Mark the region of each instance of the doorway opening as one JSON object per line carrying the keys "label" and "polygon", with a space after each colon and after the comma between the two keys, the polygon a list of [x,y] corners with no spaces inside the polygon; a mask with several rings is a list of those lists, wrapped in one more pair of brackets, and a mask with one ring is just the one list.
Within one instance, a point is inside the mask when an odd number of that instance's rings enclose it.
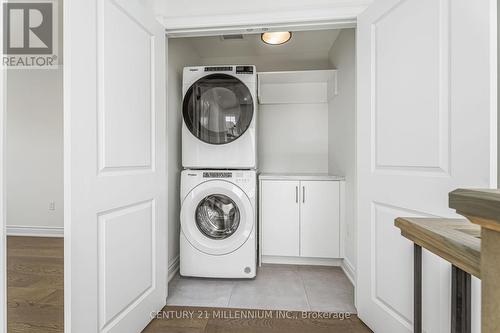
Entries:
{"label": "doorway opening", "polygon": [[[168,38],[168,120],[169,244],[169,285],[168,306],[186,306],[279,310],[342,312],[356,313],[354,297],[355,243],[354,208],[355,152],[355,28],[308,31],[294,31],[292,39],[286,44],[273,46],[262,43],[260,34]],[[181,143],[183,116],[183,73],[184,68],[192,66],[222,67],[229,65],[255,65],[258,77],[258,109],[257,114],[258,172],[262,174],[299,174],[310,173],[340,175],[345,179],[339,235],[332,234],[332,243],[338,235],[338,253],[330,257],[299,255],[295,256],[266,252],[266,239],[274,238],[276,243],[289,241],[287,229],[277,234],[260,221],[258,239],[260,266],[254,279],[211,279],[181,276],[178,272],[179,264],[179,236],[183,231],[179,220],[185,195],[181,179],[182,163]],[[267,82],[272,84],[274,79],[285,90],[277,92],[263,86]],[[265,204],[260,197],[259,210]]]}

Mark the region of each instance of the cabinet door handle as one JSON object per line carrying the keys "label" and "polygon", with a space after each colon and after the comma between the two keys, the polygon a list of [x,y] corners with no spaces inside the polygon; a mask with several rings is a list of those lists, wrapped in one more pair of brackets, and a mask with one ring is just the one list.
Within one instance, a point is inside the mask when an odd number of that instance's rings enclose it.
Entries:
{"label": "cabinet door handle", "polygon": [[303,189],[302,194],[302,200],[303,198],[302,202],[305,203],[305,186],[303,186],[302,189]]}
{"label": "cabinet door handle", "polygon": [[298,203],[298,186],[296,186],[295,191],[296,189],[295,194],[296,203]]}

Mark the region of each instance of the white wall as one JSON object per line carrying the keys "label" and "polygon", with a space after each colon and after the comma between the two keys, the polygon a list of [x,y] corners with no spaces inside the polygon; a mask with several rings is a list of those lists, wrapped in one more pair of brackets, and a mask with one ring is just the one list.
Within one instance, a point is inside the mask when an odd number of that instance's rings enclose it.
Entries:
{"label": "white wall", "polygon": [[258,117],[258,164],[260,172],[277,173],[328,173],[328,104],[324,103],[317,104],[267,104],[259,106]]}
{"label": "white wall", "polygon": [[329,133],[329,142],[328,146],[329,154],[329,173],[343,175],[346,177],[346,235],[345,254],[347,259],[354,268],[356,267],[356,248],[354,231],[355,211],[355,185],[356,176],[355,172],[356,168],[355,151],[355,101],[356,97],[355,84],[355,29],[345,29],[340,34],[332,47],[329,56],[332,66],[338,70],[338,95],[334,97],[329,104],[329,117],[328,121]]}
{"label": "white wall", "polygon": [[[7,71],[6,156],[6,195],[7,213],[6,222],[10,234],[15,227],[26,228],[37,228],[62,229],[58,231],[46,231],[49,233],[60,234],[64,225],[63,218],[63,99],[62,68],[48,70],[38,69],[12,69]],[[58,64],[63,65],[63,29],[62,25],[63,13],[63,0],[54,0],[58,11],[57,19],[58,23],[57,30]],[[49,205],[52,201],[55,205],[55,210],[49,210]]]}
{"label": "white wall", "polygon": [[[7,121],[6,148],[7,218],[7,226],[42,227],[63,227],[63,108],[62,69],[54,70],[31,69],[21,70],[12,69],[7,72]],[[49,210],[49,202],[55,202],[55,210]]]}
{"label": "white wall", "polygon": [[195,51],[186,43],[182,40],[178,39],[168,39],[168,55],[167,59],[168,63],[167,90],[168,97],[167,102],[167,134],[168,164],[167,168],[168,186],[168,258],[169,266],[175,263],[179,253],[180,211],[180,172],[182,168],[181,152],[182,96],[182,73],[183,67],[193,65],[198,65],[200,60]]}

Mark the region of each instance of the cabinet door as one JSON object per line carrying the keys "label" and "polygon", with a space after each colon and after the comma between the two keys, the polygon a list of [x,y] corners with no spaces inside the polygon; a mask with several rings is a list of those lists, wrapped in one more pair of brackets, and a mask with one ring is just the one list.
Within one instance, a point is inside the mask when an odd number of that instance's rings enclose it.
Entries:
{"label": "cabinet door", "polygon": [[261,181],[261,199],[262,251],[262,255],[281,256],[299,256],[299,181]]}
{"label": "cabinet door", "polygon": [[307,257],[335,258],[339,257],[340,250],[339,246],[340,242],[340,201],[339,182],[333,181],[300,181],[301,188],[300,199],[301,203],[300,212],[300,256]]}

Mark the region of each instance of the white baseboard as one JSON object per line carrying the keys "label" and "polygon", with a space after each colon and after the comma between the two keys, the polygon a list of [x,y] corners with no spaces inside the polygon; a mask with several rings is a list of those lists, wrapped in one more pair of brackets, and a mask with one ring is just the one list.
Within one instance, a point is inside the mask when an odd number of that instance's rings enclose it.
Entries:
{"label": "white baseboard", "polygon": [[303,265],[326,266],[341,266],[342,260],[337,258],[333,259],[329,258],[319,258],[299,257],[277,256],[268,256],[262,255],[262,263],[273,264],[280,264],[299,265]]}
{"label": "white baseboard", "polygon": [[340,265],[345,274],[348,278],[354,287],[357,284],[355,283],[356,279],[356,274],[355,269],[350,261],[346,258],[345,257],[342,261],[341,265]]}
{"label": "white baseboard", "polygon": [[170,282],[179,270],[179,265],[180,263],[179,256],[177,256],[169,263],[168,272],[168,281]]}
{"label": "white baseboard", "polygon": [[25,226],[6,226],[6,230],[7,236],[18,236],[41,237],[64,237],[64,227],[47,227],[41,226],[43,227]]}

